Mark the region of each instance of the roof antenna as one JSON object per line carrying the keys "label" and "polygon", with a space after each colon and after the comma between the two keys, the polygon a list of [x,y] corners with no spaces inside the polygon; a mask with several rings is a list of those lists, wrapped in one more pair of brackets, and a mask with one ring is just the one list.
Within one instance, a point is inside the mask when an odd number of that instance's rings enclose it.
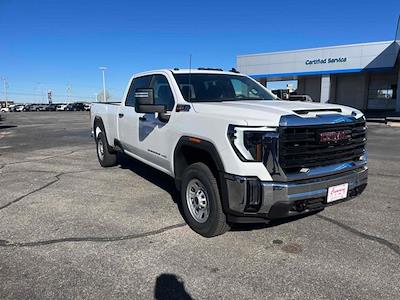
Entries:
{"label": "roof antenna", "polygon": [[188,85],[188,102],[191,102],[191,71],[192,65],[191,67],[192,63],[192,54],[190,54],[189,59],[189,68]]}

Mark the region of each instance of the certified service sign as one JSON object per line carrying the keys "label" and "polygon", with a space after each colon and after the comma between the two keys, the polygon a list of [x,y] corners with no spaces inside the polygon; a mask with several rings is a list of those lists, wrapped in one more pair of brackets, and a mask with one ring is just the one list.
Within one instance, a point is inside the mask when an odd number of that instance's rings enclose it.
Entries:
{"label": "certified service sign", "polygon": [[330,57],[328,58],[320,58],[311,60],[307,59],[305,62],[306,65],[326,64],[339,63],[343,63],[347,62],[347,57],[338,57],[334,58]]}

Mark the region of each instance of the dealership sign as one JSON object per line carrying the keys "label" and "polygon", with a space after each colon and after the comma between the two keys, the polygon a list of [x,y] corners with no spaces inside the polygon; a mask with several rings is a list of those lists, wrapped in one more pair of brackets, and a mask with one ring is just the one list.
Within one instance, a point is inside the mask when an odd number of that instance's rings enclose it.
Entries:
{"label": "dealership sign", "polygon": [[338,57],[334,58],[330,57],[328,58],[320,58],[311,60],[307,59],[305,62],[306,65],[326,64],[339,63],[343,63],[347,62],[347,57]]}

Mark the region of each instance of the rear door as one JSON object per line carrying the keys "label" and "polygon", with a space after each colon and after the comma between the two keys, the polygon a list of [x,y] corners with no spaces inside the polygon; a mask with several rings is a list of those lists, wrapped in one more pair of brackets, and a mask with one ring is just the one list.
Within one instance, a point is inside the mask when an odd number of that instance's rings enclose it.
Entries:
{"label": "rear door", "polygon": [[135,108],[135,89],[140,88],[148,88],[152,79],[152,75],[148,75],[135,78],[132,81],[126,97],[125,102],[121,107],[117,117],[118,121],[118,138],[124,149],[126,151],[137,156],[142,157],[143,155],[142,151],[138,146],[139,140],[138,136],[139,126],[139,117],[144,115],[136,113]]}

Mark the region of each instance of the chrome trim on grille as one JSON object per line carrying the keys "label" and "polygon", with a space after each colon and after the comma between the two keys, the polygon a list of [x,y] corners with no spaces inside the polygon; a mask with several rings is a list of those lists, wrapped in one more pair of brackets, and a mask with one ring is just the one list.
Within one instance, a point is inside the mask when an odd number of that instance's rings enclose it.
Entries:
{"label": "chrome trim on grille", "polygon": [[[344,161],[340,161],[342,157],[339,155],[336,157],[335,149],[321,149],[334,158],[331,163],[325,165],[317,163],[317,160],[323,158],[322,156],[317,158],[315,163],[311,163],[300,172],[301,167],[297,167],[300,170],[295,170],[286,168],[280,162],[277,167],[276,164],[272,164],[270,160],[264,162],[274,181],[288,182],[289,181],[302,180],[346,172],[359,168],[366,165],[368,154],[366,148],[361,149],[366,140],[361,141],[338,146],[339,153],[343,154]],[[365,117],[355,118],[355,116],[345,116],[338,114],[318,114],[314,117],[302,117],[295,115],[282,116],[280,122],[280,129],[284,129],[299,128],[311,126],[311,129],[318,131],[320,126],[322,130],[332,127],[334,131],[336,127],[344,127],[358,128],[353,133],[356,138],[362,137],[362,133],[357,131],[359,126],[365,122]],[[294,153],[290,155],[290,145],[286,152],[285,156],[292,155],[294,159],[297,155],[302,155],[306,165],[311,159],[303,157],[307,155],[308,150],[306,145],[301,146],[302,154]],[[312,143],[317,143],[316,139],[310,142],[311,151],[310,156],[313,155],[320,146]],[[282,144],[279,142],[277,151],[279,159],[283,154]],[[283,131],[278,129],[280,141],[285,138]],[[359,151],[361,160],[356,160]],[[349,152],[349,160],[344,159]]]}

